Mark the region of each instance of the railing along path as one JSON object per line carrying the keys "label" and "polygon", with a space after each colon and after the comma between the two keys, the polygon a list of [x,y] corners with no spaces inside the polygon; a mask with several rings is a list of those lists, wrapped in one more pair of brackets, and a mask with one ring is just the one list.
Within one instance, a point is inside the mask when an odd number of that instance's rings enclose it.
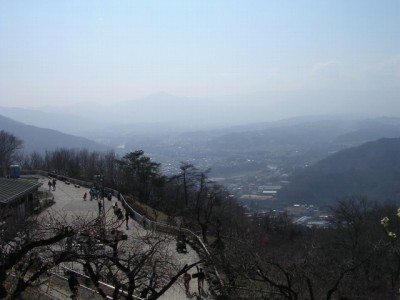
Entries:
{"label": "railing along path", "polygon": [[[206,246],[200,237],[189,229],[154,221],[147,218],[136,211],[128,204],[124,197],[119,191],[109,188],[105,187],[104,190],[107,194],[110,193],[120,201],[121,201],[123,206],[125,210],[129,212],[130,217],[134,220],[141,226],[145,229],[150,229],[159,232],[175,235],[178,235],[181,231],[193,237],[200,245],[206,255],[210,258],[210,253]],[[45,177],[49,177],[55,178],[58,180],[64,181],[68,180],[72,184],[77,184],[83,187],[90,188],[94,186],[93,182],[89,182],[80,180],[66,176],[57,174],[52,172],[48,172],[41,170],[22,170],[21,173],[23,175],[40,175]],[[219,274],[215,267],[214,268],[215,273],[221,286],[224,286]],[[85,276],[85,275],[78,273],[81,276]],[[141,298],[134,298],[137,299],[143,299]]]}

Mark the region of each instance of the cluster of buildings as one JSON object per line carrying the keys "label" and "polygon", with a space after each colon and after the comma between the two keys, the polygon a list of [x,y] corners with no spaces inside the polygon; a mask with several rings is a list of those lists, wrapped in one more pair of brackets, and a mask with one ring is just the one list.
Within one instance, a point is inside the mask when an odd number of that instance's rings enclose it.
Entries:
{"label": "cluster of buildings", "polygon": [[292,218],[294,224],[301,225],[305,226],[309,228],[328,228],[331,226],[330,217],[327,212],[322,210],[314,205],[310,205],[304,204],[302,205],[298,204],[294,204],[293,206],[285,208],[287,212]]}
{"label": "cluster of buildings", "polygon": [[268,208],[275,206],[277,199],[277,192],[283,187],[280,185],[262,185],[254,187],[254,190],[249,193],[245,193],[241,195],[238,198],[239,203],[253,210],[260,210]]}

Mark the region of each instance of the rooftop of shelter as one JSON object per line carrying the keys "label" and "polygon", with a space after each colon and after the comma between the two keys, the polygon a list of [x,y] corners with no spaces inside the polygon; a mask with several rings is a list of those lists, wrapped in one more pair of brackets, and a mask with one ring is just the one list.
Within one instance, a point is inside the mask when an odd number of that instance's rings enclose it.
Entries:
{"label": "rooftop of shelter", "polygon": [[9,203],[16,199],[17,199],[35,190],[43,184],[36,181],[26,179],[16,178],[18,179],[0,178],[0,203]]}

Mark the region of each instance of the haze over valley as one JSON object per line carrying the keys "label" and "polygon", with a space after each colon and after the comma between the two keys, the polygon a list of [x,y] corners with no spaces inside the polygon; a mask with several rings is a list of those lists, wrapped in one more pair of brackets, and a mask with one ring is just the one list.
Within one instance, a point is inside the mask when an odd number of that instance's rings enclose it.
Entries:
{"label": "haze over valley", "polygon": [[[47,111],[0,108],[0,113],[19,120],[29,119],[36,126],[58,127],[60,132],[26,125],[4,117],[0,119],[1,128],[11,132],[25,142],[25,153],[36,152],[43,153],[47,150],[62,148],[73,149],[85,149],[101,151],[113,151],[122,156],[128,152],[141,149],[155,161],[160,162],[163,171],[167,176],[178,173],[182,162],[187,162],[202,170],[210,169],[210,178],[226,185],[237,198],[247,195],[258,195],[260,186],[285,186],[291,182],[292,176],[300,170],[319,165],[325,159],[332,157],[343,150],[360,146],[365,143],[386,138],[400,138],[400,118],[393,117],[359,118],[344,115],[306,116],[267,122],[251,123],[227,127],[206,126],[203,130],[192,130],[169,123],[161,124],[156,122],[147,124],[129,123],[112,124],[117,118],[110,118],[103,122],[101,120],[93,121],[88,118],[62,112],[52,113]],[[269,206],[284,206],[288,203],[327,203],[327,197],[318,198],[298,196],[302,193],[292,193],[290,198],[286,192],[280,193],[282,202],[271,201]],[[88,129],[85,138],[62,133],[62,128],[71,129],[75,126]],[[344,194],[331,191],[329,196],[334,198]],[[358,193],[363,194],[364,189],[354,189],[354,196]],[[303,183],[302,188],[307,190],[311,183]],[[109,112],[108,116],[116,116]]]}

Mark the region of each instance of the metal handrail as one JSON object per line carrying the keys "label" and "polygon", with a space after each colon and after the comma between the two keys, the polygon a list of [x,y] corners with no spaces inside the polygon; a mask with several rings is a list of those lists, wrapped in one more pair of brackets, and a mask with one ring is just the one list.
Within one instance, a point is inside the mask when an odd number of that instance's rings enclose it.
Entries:
{"label": "metal handrail", "polygon": [[[95,293],[100,294],[97,291],[86,286],[81,284],[79,284],[79,288],[80,287],[89,291],[93,293]],[[69,280],[65,277],[61,275],[60,275],[57,273],[50,271],[49,272],[49,273],[63,280],[67,281]],[[106,298],[109,299],[114,299],[111,297],[106,295]],[[74,272],[78,274],[80,273]]]}
{"label": "metal handrail", "polygon": [[[90,277],[84,274],[82,274],[78,272],[77,271],[61,265],[58,266],[61,268],[69,272],[73,272],[79,276],[82,277],[89,279],[90,279]],[[89,291],[99,294],[100,293],[96,290],[88,287],[82,284],[79,284],[79,286]],[[111,285],[101,281],[98,281],[100,285],[104,286],[113,290],[115,289],[115,287]],[[67,278],[58,274],[54,272],[51,272],[51,273],[64,280],[68,280]],[[133,298],[139,300],[144,300],[146,299],[133,295],[132,296]],[[122,293],[126,295],[129,294],[125,291],[121,290]],[[106,295],[107,299],[114,299],[110,296]]]}

